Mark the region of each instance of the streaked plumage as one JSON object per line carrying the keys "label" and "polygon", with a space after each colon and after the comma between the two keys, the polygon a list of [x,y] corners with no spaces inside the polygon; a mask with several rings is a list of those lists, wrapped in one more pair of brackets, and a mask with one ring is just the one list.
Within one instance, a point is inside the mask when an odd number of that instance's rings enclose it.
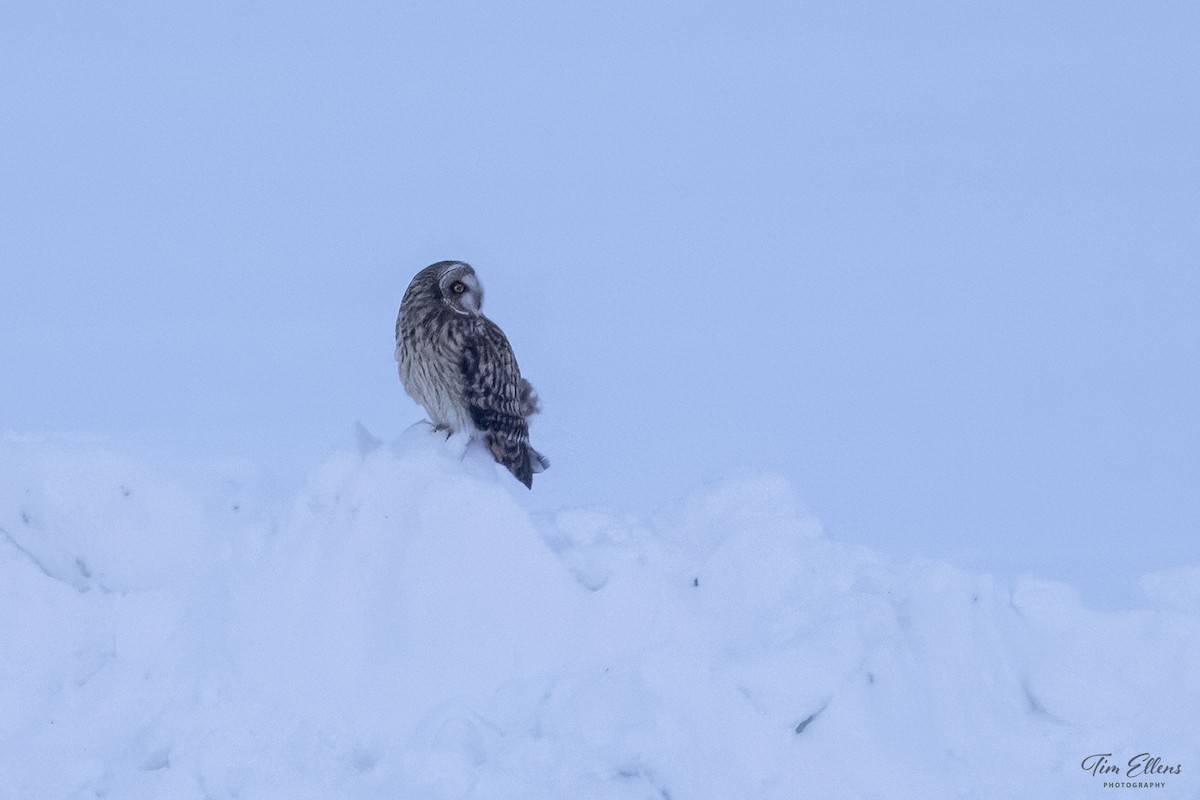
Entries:
{"label": "streaked plumage", "polygon": [[467,431],[480,436],[498,463],[509,469],[522,483],[531,488],[532,475],[549,467],[548,460],[529,445],[528,418],[538,411],[537,396],[529,382],[522,377],[510,345],[502,330],[481,313],[483,290],[472,267],[464,262],[443,261],[424,268],[413,278],[403,298],[396,323],[396,357],[404,390],[426,409],[435,428],[450,433]]}

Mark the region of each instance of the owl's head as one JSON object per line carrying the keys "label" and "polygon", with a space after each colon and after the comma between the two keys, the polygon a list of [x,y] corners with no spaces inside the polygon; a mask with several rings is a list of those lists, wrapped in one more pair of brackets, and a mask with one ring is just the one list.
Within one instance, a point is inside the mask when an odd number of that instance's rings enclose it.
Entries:
{"label": "owl's head", "polygon": [[446,261],[436,265],[435,275],[438,297],[456,312],[463,314],[480,314],[483,297],[483,289],[472,267],[464,262]]}

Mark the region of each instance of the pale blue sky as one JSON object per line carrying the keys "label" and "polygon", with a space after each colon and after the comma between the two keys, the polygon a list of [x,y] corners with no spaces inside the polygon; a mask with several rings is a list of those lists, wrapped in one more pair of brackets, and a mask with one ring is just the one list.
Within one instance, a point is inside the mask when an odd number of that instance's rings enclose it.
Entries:
{"label": "pale blue sky", "polygon": [[487,290],[485,309],[507,332],[546,406],[533,440],[554,462],[530,498],[540,508],[587,502],[639,510],[734,471],[781,471],[835,538],[987,568],[1071,579],[1096,603],[1132,603],[1136,573],[1200,560],[1200,12],[1195,4],[729,3],[414,4],[6,3],[0,9],[0,349],[2,426],[14,431],[89,431],[205,456],[244,455],[296,476],[348,436],[355,420],[390,438],[423,415],[401,392],[391,358],[394,311],[413,272],[447,257],[473,262]]}

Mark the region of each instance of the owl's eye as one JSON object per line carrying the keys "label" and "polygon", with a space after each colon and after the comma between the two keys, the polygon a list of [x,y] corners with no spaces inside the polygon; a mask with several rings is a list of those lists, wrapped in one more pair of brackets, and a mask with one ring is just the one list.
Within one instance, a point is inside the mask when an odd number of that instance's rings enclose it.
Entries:
{"label": "owl's eye", "polygon": [[464,283],[460,281],[455,281],[451,286],[451,291],[457,295],[461,295],[465,292],[467,287]]}

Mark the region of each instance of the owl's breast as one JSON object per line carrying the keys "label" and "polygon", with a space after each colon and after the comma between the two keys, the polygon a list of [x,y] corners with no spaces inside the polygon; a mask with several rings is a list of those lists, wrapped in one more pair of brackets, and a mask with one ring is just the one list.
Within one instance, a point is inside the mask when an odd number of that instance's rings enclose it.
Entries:
{"label": "owl's breast", "polygon": [[434,425],[455,432],[472,428],[463,393],[461,371],[458,358],[447,341],[438,337],[421,337],[418,331],[404,330],[397,348],[400,379],[407,393],[425,409]]}

